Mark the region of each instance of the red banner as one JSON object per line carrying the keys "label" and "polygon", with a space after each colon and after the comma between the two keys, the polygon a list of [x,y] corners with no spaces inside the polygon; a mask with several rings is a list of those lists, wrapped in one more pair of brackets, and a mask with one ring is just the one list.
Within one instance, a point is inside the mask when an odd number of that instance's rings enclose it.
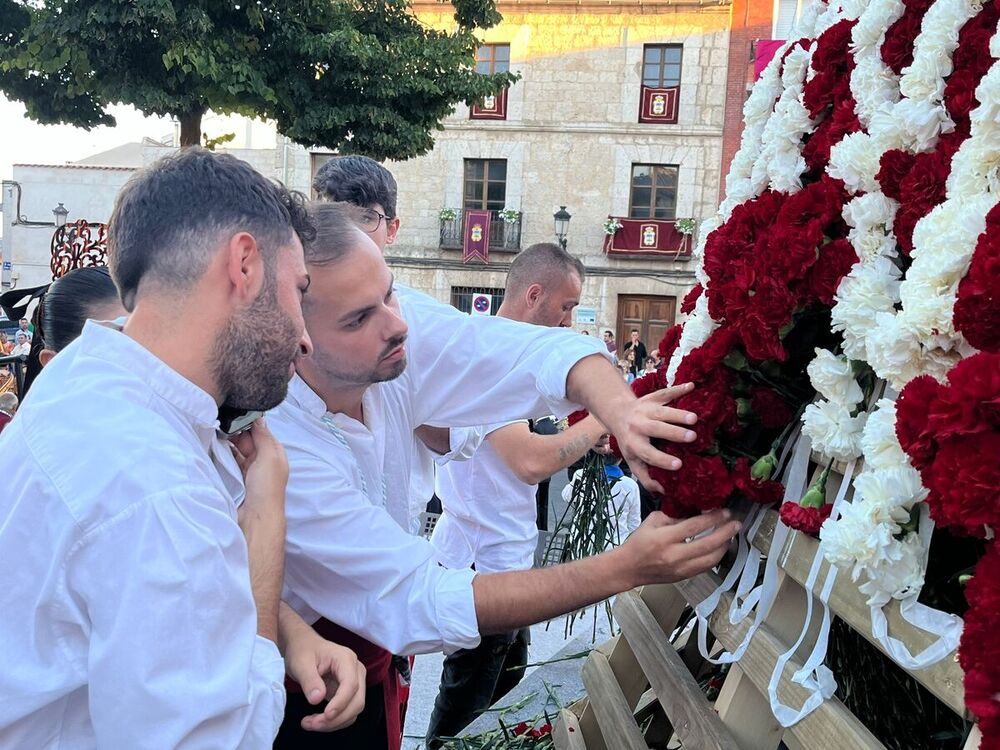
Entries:
{"label": "red banner", "polygon": [[613,235],[606,236],[604,251],[609,255],[626,254],[669,256],[676,258],[687,258],[691,255],[690,237],[678,231],[674,221],[651,219],[632,219],[617,217],[613,217],[623,226]]}
{"label": "red banner", "polygon": [[488,210],[467,210],[464,217],[463,236],[463,263],[467,263],[472,259],[477,258],[488,264],[489,258],[490,225],[492,216],[492,212]]}
{"label": "red banner", "polygon": [[784,40],[774,40],[760,39],[756,41],[754,65],[754,80],[759,79],[763,71],[773,58],[776,53],[784,43]]}
{"label": "red banner", "polygon": [[480,105],[473,105],[470,109],[470,119],[501,120],[505,120],[507,115],[507,107],[508,91],[505,87],[500,93],[494,96],[487,96]]}
{"label": "red banner", "polygon": [[677,122],[677,109],[679,93],[679,87],[663,88],[658,88],[642,86],[640,103],[639,122],[650,123],[673,124]]}

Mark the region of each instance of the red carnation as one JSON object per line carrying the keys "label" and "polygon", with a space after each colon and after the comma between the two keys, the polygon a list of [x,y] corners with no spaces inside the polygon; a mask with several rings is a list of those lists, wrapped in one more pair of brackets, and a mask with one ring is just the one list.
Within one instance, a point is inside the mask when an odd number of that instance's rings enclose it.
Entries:
{"label": "red carnation", "polygon": [[939,397],[945,388],[931,376],[925,375],[911,380],[900,393],[896,403],[896,434],[902,448],[909,456],[914,467],[920,469],[927,465],[933,457],[934,448],[932,438],[927,432],[927,414],[931,404]]}
{"label": "red carnation", "polygon": [[880,161],[880,169],[876,176],[883,193],[888,197],[898,201],[903,201],[902,193],[900,187],[902,181],[912,169],[917,155],[898,149],[891,149],[883,154]]}
{"label": "red carnation", "polygon": [[672,445],[670,452],[680,457],[683,463],[682,467],[676,471],[667,471],[650,466],[650,476],[661,484],[664,490],[662,501],[663,512],[672,517],[683,517],[693,515],[698,511],[712,510],[724,506],[734,488],[733,481],[721,457],[717,455],[706,456],[688,452],[681,446]]}
{"label": "red carnation", "polygon": [[834,111],[812,134],[803,150],[803,156],[811,171],[819,172],[825,168],[829,162],[832,146],[841,141],[846,135],[861,131],[862,126],[856,114],[856,103],[849,90],[844,92],[835,99]]}
{"label": "red carnation", "polygon": [[658,350],[662,361],[669,362],[673,354],[680,342],[683,326],[682,324],[675,324],[665,332],[663,337],[659,343]]}
{"label": "red carnation", "polygon": [[1000,547],[995,541],[987,548],[964,592],[970,606],[964,617],[964,625],[959,648],[959,661],[964,672],[965,704],[977,718],[984,735],[983,748],[996,747],[996,738],[1000,733],[1000,703],[996,697],[1000,690],[1000,639],[997,634],[996,617],[1000,607]]}
{"label": "red carnation", "polygon": [[826,305],[832,305],[836,291],[841,281],[859,260],[852,244],[847,239],[838,239],[824,245],[820,250],[818,261],[811,269],[806,282],[809,297]]}
{"label": "red carnation", "polygon": [[933,0],[908,0],[904,3],[906,8],[902,16],[890,26],[885,35],[885,40],[880,50],[881,57],[887,66],[897,75],[901,74],[902,70],[913,62],[914,42],[920,31],[923,16]]}
{"label": "red carnation", "polygon": [[745,458],[739,458],[733,469],[733,478],[735,487],[746,497],[754,502],[768,505],[782,501],[784,493],[784,487],[780,482],[772,480],[759,480],[752,477],[750,472],[751,468],[749,460]]}
{"label": "red carnation", "polygon": [[944,442],[936,452],[933,462],[921,470],[921,480],[929,491],[927,502],[935,522],[944,526],[962,527],[971,533],[979,533],[984,525],[1000,526],[1000,456],[1000,432],[995,431],[984,434],[958,436]]}
{"label": "red carnation", "polygon": [[697,383],[701,382],[708,373],[720,366],[723,360],[736,344],[737,336],[736,330],[728,326],[722,326],[714,331],[706,342],[701,346],[694,349],[683,358],[678,368],[675,379],[676,383],[692,382]]}
{"label": "red carnation", "polygon": [[904,253],[909,255],[913,248],[912,234],[916,223],[945,199],[945,183],[951,169],[951,160],[954,153],[954,139],[948,140],[942,137],[935,151],[917,154],[914,160],[913,167],[899,183],[900,194],[905,197],[894,220],[894,230],[899,244]]}
{"label": "red carnation", "polygon": [[786,401],[771,388],[763,387],[755,387],[751,393],[751,409],[764,429],[783,429],[790,423],[793,417],[793,410]]}
{"label": "red carnation", "polygon": [[804,507],[793,501],[784,503],[781,507],[779,512],[781,520],[785,525],[791,528],[813,536],[818,535],[823,522],[830,516],[832,509],[832,504],[826,504],[818,508]]}
{"label": "red carnation", "polygon": [[631,384],[631,388],[634,394],[639,398],[666,387],[665,373],[661,368],[654,372],[635,379]]}
{"label": "red carnation", "polygon": [[698,300],[704,291],[704,286],[700,283],[696,285],[686,294],[681,303],[680,310],[682,314],[689,314],[693,311]]}
{"label": "red carnation", "polygon": [[715,367],[696,388],[670,405],[675,408],[690,411],[698,415],[698,421],[694,428],[698,438],[685,446],[692,451],[702,451],[712,446],[716,442],[715,432],[721,428],[732,433],[738,426],[736,411],[736,402],[732,395],[733,377],[726,367]]}
{"label": "red carnation", "polygon": [[975,96],[975,90],[978,85],[981,76],[974,71],[968,70],[956,70],[948,79],[944,92],[944,102],[948,113],[956,123],[967,120],[970,113],[979,103]]}
{"label": "red carnation", "polygon": [[980,236],[967,274],[958,287],[957,297],[953,315],[953,322],[956,329],[962,333],[968,342],[979,350],[996,353],[1000,352],[1000,235],[989,225],[1000,218],[1000,207],[993,207],[987,218],[987,230]]}

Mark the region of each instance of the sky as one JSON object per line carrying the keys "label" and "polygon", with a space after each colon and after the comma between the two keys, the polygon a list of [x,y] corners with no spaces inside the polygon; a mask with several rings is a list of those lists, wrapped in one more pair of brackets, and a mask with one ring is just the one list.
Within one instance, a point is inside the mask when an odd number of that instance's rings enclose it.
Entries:
{"label": "sky", "polygon": [[116,127],[99,127],[89,131],[66,125],[41,125],[25,117],[25,108],[18,102],[13,102],[0,95],[0,179],[7,180],[12,179],[12,164],[19,163],[59,164],[79,159],[114,147],[127,142],[140,141],[143,137],[160,138],[173,130],[168,118],[148,118],[131,106],[115,106],[108,109],[117,121]]}

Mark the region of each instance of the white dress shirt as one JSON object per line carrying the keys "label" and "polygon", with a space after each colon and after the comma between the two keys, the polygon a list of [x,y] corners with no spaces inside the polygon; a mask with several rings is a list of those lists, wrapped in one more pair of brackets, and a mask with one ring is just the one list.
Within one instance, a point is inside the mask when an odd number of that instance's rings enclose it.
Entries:
{"label": "white dress shirt", "polygon": [[236,508],[243,498],[243,481],[229,448],[216,432],[217,408],[213,398],[119,331],[88,321],[81,336],[43,370],[15,418],[0,435],[0,472],[6,479],[0,498],[0,555],[7,573],[0,594],[0,746],[14,748],[269,748],[283,717],[283,663],[275,645],[257,635],[256,608],[251,594],[246,543],[236,521]]}
{"label": "white dress shirt", "polygon": [[[385,467],[387,511],[405,529],[413,529],[420,510],[413,503],[409,487],[413,471],[412,430],[424,424],[445,427],[469,427],[509,419],[531,418],[551,414],[566,416],[577,407],[566,399],[566,381],[573,364],[594,353],[610,359],[602,341],[563,329],[535,326],[497,317],[468,315],[417,291],[397,284],[396,291],[404,319],[409,327],[406,371],[396,380],[374,387],[386,395],[387,409],[380,406],[376,421],[368,421],[369,425],[384,425],[384,429],[375,429],[379,455],[389,454]],[[409,445],[402,447],[402,434]],[[385,435],[394,436],[387,444]]]}
{"label": "white dress shirt", "polygon": [[408,367],[398,379],[370,387],[363,398],[364,424],[343,414],[329,415],[322,400],[298,377],[293,379],[287,400],[268,415],[268,425],[286,448],[291,468],[286,500],[287,524],[285,600],[310,623],[321,616],[397,654],[411,654],[474,647],[480,641],[469,570],[448,570],[437,565],[431,544],[410,534],[409,484],[414,429],[422,424],[468,426],[490,421],[494,414],[506,419],[554,412],[564,414],[575,408],[565,397],[566,377],[575,362],[605,349],[587,338],[569,332],[465,314],[411,290],[397,289],[410,331],[407,347]]}
{"label": "white dress shirt", "polygon": [[475,562],[477,572],[488,573],[528,569],[533,566],[538,537],[536,499],[537,486],[526,484],[518,479],[489,442],[488,435],[512,423],[501,423],[478,428],[485,439],[471,460],[444,464],[438,468],[437,493],[442,500],[443,512],[435,527],[431,541],[437,553],[439,562],[447,568],[467,568]]}

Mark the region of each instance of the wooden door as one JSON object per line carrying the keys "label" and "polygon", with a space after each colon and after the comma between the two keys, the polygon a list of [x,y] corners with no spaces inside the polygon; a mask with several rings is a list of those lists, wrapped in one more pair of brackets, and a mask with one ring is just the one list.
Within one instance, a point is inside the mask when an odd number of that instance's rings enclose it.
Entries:
{"label": "wooden door", "polygon": [[618,295],[617,339],[619,354],[630,339],[630,331],[634,329],[638,330],[640,339],[650,352],[656,348],[667,329],[674,325],[676,310],[676,298],[672,296],[640,295]]}

